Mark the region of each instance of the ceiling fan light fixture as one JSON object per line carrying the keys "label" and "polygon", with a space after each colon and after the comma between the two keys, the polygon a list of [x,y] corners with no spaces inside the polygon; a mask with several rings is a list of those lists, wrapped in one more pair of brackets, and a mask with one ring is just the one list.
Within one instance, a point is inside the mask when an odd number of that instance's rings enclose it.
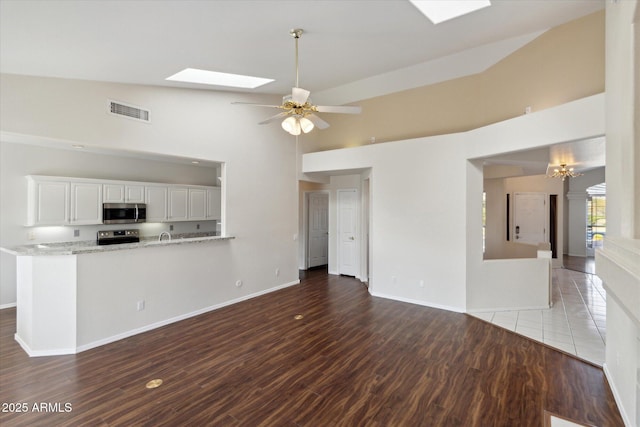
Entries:
{"label": "ceiling fan light fixture", "polygon": [[300,135],[301,131],[301,127],[299,122],[297,118],[293,116],[291,116],[282,121],[282,125],[281,125],[284,130],[294,136]]}
{"label": "ceiling fan light fixture", "polygon": [[299,118],[299,122],[302,132],[307,133],[314,129],[314,125],[312,121],[304,117]]}

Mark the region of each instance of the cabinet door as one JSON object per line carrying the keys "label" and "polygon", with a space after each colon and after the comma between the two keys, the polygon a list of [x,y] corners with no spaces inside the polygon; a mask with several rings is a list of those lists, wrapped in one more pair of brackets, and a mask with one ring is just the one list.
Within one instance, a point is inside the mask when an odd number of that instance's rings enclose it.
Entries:
{"label": "cabinet door", "polygon": [[145,196],[144,203],[146,203],[146,222],[161,222],[167,220],[167,187],[159,186],[147,186],[145,189]]}
{"label": "cabinet door", "polygon": [[207,189],[207,219],[212,220],[221,220],[221,191],[220,187],[211,187]]}
{"label": "cabinet door", "polygon": [[89,183],[73,182],[71,185],[71,224],[98,224],[102,223],[102,184],[94,183]]}
{"label": "cabinet door", "polygon": [[207,193],[206,189],[202,188],[189,188],[189,220],[205,220],[207,217]]}
{"label": "cabinet door", "polygon": [[35,180],[29,182],[29,188],[28,201],[29,207],[28,212],[27,225],[64,225],[69,223],[69,211],[70,183],[58,181],[45,181]]}
{"label": "cabinet door", "polygon": [[125,185],[125,203],[145,203],[145,187],[141,185]]}
{"label": "cabinet door", "polygon": [[125,200],[125,186],[121,184],[103,184],[103,203],[123,203]]}
{"label": "cabinet door", "polygon": [[187,187],[169,187],[168,193],[169,197],[168,210],[168,220],[173,221],[185,221],[189,219],[188,217],[189,193]]}

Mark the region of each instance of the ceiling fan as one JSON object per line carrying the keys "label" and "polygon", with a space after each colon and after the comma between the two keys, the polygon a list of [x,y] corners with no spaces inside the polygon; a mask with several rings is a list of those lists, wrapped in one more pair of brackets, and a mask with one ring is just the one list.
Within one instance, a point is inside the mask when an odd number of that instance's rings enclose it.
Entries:
{"label": "ceiling fan", "polygon": [[315,127],[322,129],[328,128],[329,124],[314,113],[332,113],[359,114],[362,108],[358,106],[321,106],[313,105],[310,98],[310,91],[304,89],[299,87],[298,58],[298,41],[304,31],[301,29],[292,29],[289,33],[295,40],[295,51],[296,85],[292,89],[292,93],[283,97],[283,101],[281,105],[269,105],[240,102],[234,102],[234,104],[244,104],[265,107],[276,108],[283,111],[259,123],[260,124],[267,124],[283,118],[282,125],[283,129],[293,135],[300,135],[301,132],[308,133]]}

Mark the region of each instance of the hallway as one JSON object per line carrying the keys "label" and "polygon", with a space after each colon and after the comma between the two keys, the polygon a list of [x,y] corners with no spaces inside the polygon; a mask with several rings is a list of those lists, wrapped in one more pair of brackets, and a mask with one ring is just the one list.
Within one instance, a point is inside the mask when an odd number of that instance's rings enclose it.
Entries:
{"label": "hallway", "polygon": [[546,310],[531,310],[470,313],[471,315],[581,358],[602,367],[605,357],[606,321],[606,293],[598,276],[566,269],[553,269],[552,295],[553,307]]}

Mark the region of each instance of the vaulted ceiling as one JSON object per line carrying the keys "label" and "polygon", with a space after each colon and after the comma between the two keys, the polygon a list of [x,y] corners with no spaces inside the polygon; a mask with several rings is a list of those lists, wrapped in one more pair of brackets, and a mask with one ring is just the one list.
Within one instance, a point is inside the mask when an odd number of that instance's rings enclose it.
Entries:
{"label": "vaulted ceiling", "polygon": [[440,77],[429,74],[431,65],[447,57],[473,52],[470,56],[458,58],[444,73],[452,75],[471,73],[485,62],[495,62],[546,30],[550,28],[602,9],[605,0],[493,0],[492,6],[472,14],[434,25],[406,0],[140,0],[115,1],[45,0],[0,0],[0,72],[8,73],[152,85],[190,87],[202,89],[229,90],[224,88],[169,82],[165,78],[187,67],[271,78],[276,80],[249,93],[288,94],[294,82],[294,43],[288,31],[293,28],[302,28],[305,32],[300,40],[300,86],[313,91],[315,101],[349,102],[429,83]]}

